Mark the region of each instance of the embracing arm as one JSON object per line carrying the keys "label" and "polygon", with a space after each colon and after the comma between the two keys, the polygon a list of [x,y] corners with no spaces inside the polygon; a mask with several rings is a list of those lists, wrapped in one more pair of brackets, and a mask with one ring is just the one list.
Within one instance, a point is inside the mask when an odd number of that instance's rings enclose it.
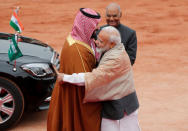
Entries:
{"label": "embracing arm", "polygon": [[56,71],[57,77],[56,81],[60,83],[60,84],[64,82],[65,82],[79,86],[84,86],[85,84],[85,80],[84,76],[85,78],[85,73],[75,73],[71,75],[66,74],[58,72],[59,71],[55,68],[57,67],[54,67],[55,71]]}
{"label": "embracing arm", "polygon": [[63,78],[63,82],[65,82],[79,86],[84,86],[85,84],[85,77],[84,79],[85,74],[83,73],[77,73],[79,74],[75,73],[71,75],[64,74]]}

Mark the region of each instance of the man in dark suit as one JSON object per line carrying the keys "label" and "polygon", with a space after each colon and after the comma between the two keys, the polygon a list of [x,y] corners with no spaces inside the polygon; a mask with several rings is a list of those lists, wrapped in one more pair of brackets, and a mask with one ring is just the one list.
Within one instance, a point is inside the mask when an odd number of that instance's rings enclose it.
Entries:
{"label": "man in dark suit", "polygon": [[120,33],[121,37],[121,41],[124,45],[125,49],[129,56],[131,63],[132,66],[134,64],[136,59],[137,45],[137,41],[136,32],[132,29],[120,23],[120,21],[122,14],[121,10],[119,5],[115,3],[112,3],[110,4],[106,7],[106,20],[107,24],[101,27],[102,28],[106,26],[113,26],[117,28]]}

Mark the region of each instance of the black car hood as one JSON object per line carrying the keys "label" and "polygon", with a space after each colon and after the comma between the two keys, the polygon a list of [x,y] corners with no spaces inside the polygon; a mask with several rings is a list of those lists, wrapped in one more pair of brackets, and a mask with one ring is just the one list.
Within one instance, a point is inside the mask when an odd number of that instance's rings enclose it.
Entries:
{"label": "black car hood", "polygon": [[[41,42],[35,39],[33,39],[25,37],[20,37],[22,38],[22,42],[18,42],[18,45],[23,55],[23,59],[22,57],[18,59],[19,60],[17,61],[25,59],[24,60],[24,62],[28,61],[29,62],[30,60],[30,63],[32,58],[34,62],[36,58],[37,59],[44,59],[50,61],[52,57],[53,53],[53,49],[49,46],[48,45]],[[8,36],[7,36],[3,38],[0,37],[0,54],[1,54],[0,57],[0,59],[4,59],[5,61],[5,59],[9,60],[7,56],[3,58],[1,57],[5,55],[2,54],[7,54],[8,57],[8,54],[8,50],[11,42],[12,41],[8,40]],[[9,36],[10,38],[10,35]]]}
{"label": "black car hood", "polygon": [[[21,65],[29,63],[49,63],[50,61],[46,59],[41,58],[34,56],[29,56],[25,55],[17,59],[16,60],[17,65]],[[10,62],[9,61],[8,54],[4,53],[3,55],[1,52],[0,57],[0,61],[6,61],[11,64],[14,64],[14,61]]]}

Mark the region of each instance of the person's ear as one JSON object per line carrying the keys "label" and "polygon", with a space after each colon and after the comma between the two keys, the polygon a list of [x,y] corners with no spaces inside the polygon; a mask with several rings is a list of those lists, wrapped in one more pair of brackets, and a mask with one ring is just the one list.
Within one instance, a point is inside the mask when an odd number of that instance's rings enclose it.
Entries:
{"label": "person's ear", "polygon": [[110,49],[114,47],[115,45],[114,41],[112,44],[111,42]]}
{"label": "person's ear", "polygon": [[122,15],[122,12],[120,12],[120,19]]}

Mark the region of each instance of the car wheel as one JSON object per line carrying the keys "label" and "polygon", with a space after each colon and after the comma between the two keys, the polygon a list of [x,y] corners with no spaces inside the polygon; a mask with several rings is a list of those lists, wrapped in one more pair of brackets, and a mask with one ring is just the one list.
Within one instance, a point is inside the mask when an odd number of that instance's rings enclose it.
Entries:
{"label": "car wheel", "polygon": [[2,77],[0,77],[0,130],[4,130],[8,128],[14,124],[16,124],[20,119],[23,113],[24,109],[24,98],[22,93],[19,87],[12,81],[6,78]]}

